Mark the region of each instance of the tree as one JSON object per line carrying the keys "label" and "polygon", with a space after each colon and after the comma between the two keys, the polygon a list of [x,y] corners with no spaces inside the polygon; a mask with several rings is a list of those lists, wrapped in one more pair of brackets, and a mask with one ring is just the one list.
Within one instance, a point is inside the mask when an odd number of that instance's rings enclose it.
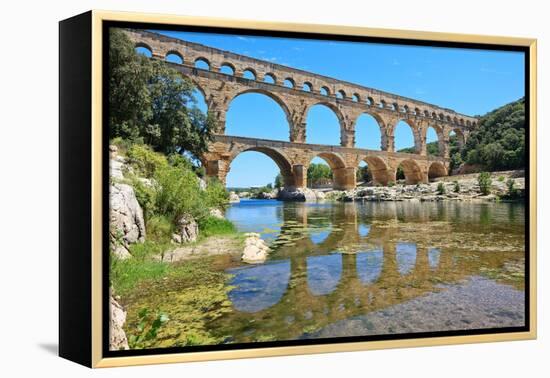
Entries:
{"label": "tree", "polygon": [[278,173],[275,178],[274,182],[274,186],[275,188],[279,188],[283,186],[283,178],[281,174],[279,173]]}
{"label": "tree", "polygon": [[150,145],[156,150],[167,154],[188,152],[197,156],[205,151],[210,140],[213,123],[212,117],[201,112],[194,105],[193,91],[194,87],[190,81],[160,61],[147,58],[136,53],[132,43],[121,29],[113,29],[110,33],[109,60],[109,122],[111,138],[120,137],[134,141],[140,141]]}
{"label": "tree", "polygon": [[309,186],[317,186],[321,185],[328,184],[332,181],[332,171],[328,165],[324,164],[319,164],[313,163],[308,167],[307,174],[307,178]]}
{"label": "tree", "polygon": [[492,181],[490,173],[486,172],[481,172],[478,177],[478,183],[480,190],[483,195],[487,195],[490,193],[491,189]]}

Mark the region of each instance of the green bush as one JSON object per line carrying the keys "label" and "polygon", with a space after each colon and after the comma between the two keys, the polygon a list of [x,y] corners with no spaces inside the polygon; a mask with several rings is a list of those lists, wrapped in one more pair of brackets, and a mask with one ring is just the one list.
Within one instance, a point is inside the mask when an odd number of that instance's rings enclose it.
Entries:
{"label": "green bush", "polygon": [[507,196],[512,199],[518,197],[519,193],[518,189],[516,188],[515,187],[515,181],[511,178],[510,177],[507,181],[507,191],[508,189]]}
{"label": "green bush", "polygon": [[168,167],[168,162],[165,156],[155,152],[147,145],[133,144],[127,151],[127,156],[131,165],[136,171],[136,173],[147,178],[152,178],[158,170]]}
{"label": "green bush", "polygon": [[148,219],[146,225],[147,235],[147,239],[157,242],[162,243],[169,243],[174,232],[174,225],[172,221],[168,217],[160,215],[156,215]]}
{"label": "green bush", "polygon": [[222,210],[226,208],[229,202],[229,194],[223,184],[219,180],[215,179],[208,179],[206,189],[203,193],[204,201],[204,205],[208,208],[218,208]]}
{"label": "green bush", "polygon": [[460,191],[460,185],[458,181],[454,181],[454,192],[459,193]]}
{"label": "green bush", "polygon": [[208,236],[224,234],[228,234],[236,232],[236,229],[233,223],[226,219],[221,219],[213,216],[209,216],[199,220],[199,228],[201,236],[208,237]]}
{"label": "green bush", "polygon": [[500,182],[504,182],[505,178],[504,176],[499,176],[497,180]]}
{"label": "green bush", "polygon": [[437,186],[437,193],[440,195],[444,195],[446,193],[446,189],[444,184],[443,182],[439,182]]}
{"label": "green bush", "polygon": [[488,195],[491,191],[492,180],[491,177],[490,173],[486,172],[481,172],[478,176],[478,183],[480,190],[483,195]]}
{"label": "green bush", "polygon": [[140,180],[137,176],[131,174],[126,176],[130,177],[129,178],[130,184],[134,189],[135,194],[138,202],[142,208],[144,212],[144,216],[146,220],[154,214],[156,209],[156,196],[157,192],[156,188],[151,185],[146,184],[144,181]]}

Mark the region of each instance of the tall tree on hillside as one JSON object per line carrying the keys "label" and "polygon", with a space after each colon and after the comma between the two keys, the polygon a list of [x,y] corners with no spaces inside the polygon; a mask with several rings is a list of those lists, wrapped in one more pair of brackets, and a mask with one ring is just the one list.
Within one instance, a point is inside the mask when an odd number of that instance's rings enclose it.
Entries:
{"label": "tall tree on hillside", "polygon": [[192,83],[162,62],[151,59],[136,53],[133,44],[121,29],[113,29],[110,33],[109,60],[109,121],[111,138],[120,137],[136,141],[140,140],[150,145],[156,150],[166,153],[189,152],[195,155],[199,155],[206,150],[208,142],[211,138],[213,119],[196,108],[193,93],[194,87]]}

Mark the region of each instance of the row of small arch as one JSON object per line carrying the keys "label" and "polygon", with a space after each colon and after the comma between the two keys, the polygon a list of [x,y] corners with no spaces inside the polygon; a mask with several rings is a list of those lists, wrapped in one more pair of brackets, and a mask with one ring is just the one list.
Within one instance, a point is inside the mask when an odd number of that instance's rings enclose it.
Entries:
{"label": "row of small arch", "polygon": [[[418,115],[424,117],[457,124],[464,126],[476,126],[478,123],[456,117],[452,117],[441,112],[440,113],[432,112],[418,108],[411,109],[408,105],[401,105],[396,102],[388,102],[383,99],[377,104],[375,100],[370,96],[362,96],[358,93],[353,93],[349,94],[341,89],[331,93],[329,86],[320,86],[318,93],[323,96],[333,96],[338,99],[343,100],[347,100],[368,105],[408,114]],[[311,82],[305,81],[300,87],[292,77],[285,77],[281,82],[283,86],[291,89],[300,90],[307,92],[314,92],[314,87]],[[174,50],[169,50],[165,56],[165,60],[173,63],[180,64],[186,63],[182,54]],[[210,62],[206,57],[196,57],[193,63],[194,68],[210,71],[212,67]],[[236,68],[231,62],[223,62],[219,68],[219,72],[227,75],[236,76]],[[240,77],[250,80],[257,81],[259,79],[257,71],[252,67],[248,67],[242,71]],[[272,72],[264,74],[263,81],[265,83],[276,85],[278,77]],[[144,54],[152,57],[152,49],[144,43],[139,42],[135,45],[139,52],[144,53],[144,49],[149,52]]]}

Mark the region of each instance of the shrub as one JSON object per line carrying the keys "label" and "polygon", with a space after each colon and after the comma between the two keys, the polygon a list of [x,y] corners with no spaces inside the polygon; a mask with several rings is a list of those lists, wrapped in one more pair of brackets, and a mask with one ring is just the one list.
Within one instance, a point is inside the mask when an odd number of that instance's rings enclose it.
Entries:
{"label": "shrub", "polygon": [[151,179],[157,171],[168,166],[168,161],[163,155],[155,152],[147,145],[133,144],[127,151],[127,155],[129,162],[138,174]]}
{"label": "shrub", "polygon": [[446,193],[446,189],[444,184],[443,182],[439,182],[437,186],[437,193],[440,195],[444,195]]}
{"label": "shrub", "polygon": [[206,190],[203,192],[204,204],[207,208],[214,208],[225,209],[229,202],[229,194],[223,185],[219,180],[215,179],[209,179],[207,183]]}
{"label": "shrub", "polygon": [[233,223],[226,219],[222,219],[215,217],[211,216],[207,216],[199,221],[199,229],[202,236],[206,237],[214,235],[226,234],[235,233],[236,229]]}
{"label": "shrub", "polygon": [[460,185],[458,181],[454,181],[454,192],[459,193],[460,191]]}
{"label": "shrub", "polygon": [[508,178],[506,185],[507,183],[508,194],[507,192],[508,197],[513,198],[519,197],[518,196],[518,189],[515,188],[515,182],[511,177],[509,180]]}
{"label": "shrub", "polygon": [[480,190],[483,195],[487,195],[489,194],[491,190],[492,180],[489,172],[481,172],[478,176],[478,183]]}
{"label": "shrub", "polygon": [[156,215],[147,220],[146,224],[147,234],[147,238],[153,241],[161,243],[169,243],[174,232],[174,228],[173,223],[168,217],[160,215]]}
{"label": "shrub", "polygon": [[388,187],[393,187],[395,184],[395,182],[393,181],[389,181],[388,183]]}
{"label": "shrub", "polygon": [[140,180],[137,176],[129,174],[131,175],[127,175],[129,178],[130,184],[134,189],[136,196],[138,202],[142,208],[144,212],[144,216],[146,220],[150,217],[155,213],[156,205],[156,197],[157,191],[155,187],[146,183],[142,180]]}
{"label": "shrub", "polygon": [[505,178],[504,176],[499,176],[498,179],[499,182],[504,182]]}

